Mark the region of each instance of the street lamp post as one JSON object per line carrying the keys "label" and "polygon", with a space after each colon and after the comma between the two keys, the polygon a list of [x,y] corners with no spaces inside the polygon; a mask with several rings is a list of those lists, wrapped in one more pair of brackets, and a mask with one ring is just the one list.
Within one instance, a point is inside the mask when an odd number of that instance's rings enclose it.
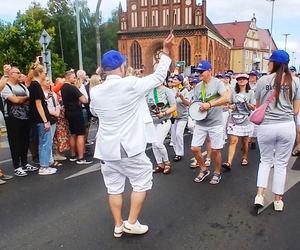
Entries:
{"label": "street lamp post", "polygon": [[282,35],[285,36],[285,45],[284,49],[286,52],[287,42],[287,37],[292,34],[287,33]]}
{"label": "street lamp post", "polygon": [[77,35],[78,47],[79,64],[79,69],[82,70],[83,68],[82,52],[81,37],[80,23],[79,12],[79,5],[78,0],[75,0],[76,16]]}
{"label": "street lamp post", "polygon": [[271,22],[271,27],[270,34],[271,32],[269,47],[269,54],[273,53],[272,52],[272,39],[273,29],[273,25],[274,9],[274,4],[275,0],[267,0],[268,2],[272,2],[272,7]]}

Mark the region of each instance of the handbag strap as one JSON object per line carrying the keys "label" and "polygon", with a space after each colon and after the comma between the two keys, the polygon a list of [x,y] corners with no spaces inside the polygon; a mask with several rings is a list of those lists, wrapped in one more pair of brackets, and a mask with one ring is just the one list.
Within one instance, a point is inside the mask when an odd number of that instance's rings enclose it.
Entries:
{"label": "handbag strap", "polygon": [[268,106],[272,100],[275,96],[276,94],[276,90],[273,90],[271,95],[269,96],[265,102]]}

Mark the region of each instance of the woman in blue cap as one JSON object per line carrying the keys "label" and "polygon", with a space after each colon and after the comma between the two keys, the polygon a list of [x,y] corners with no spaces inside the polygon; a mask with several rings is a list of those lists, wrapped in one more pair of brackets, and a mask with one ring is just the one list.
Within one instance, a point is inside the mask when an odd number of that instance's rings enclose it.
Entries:
{"label": "woman in blue cap", "polygon": [[269,59],[268,69],[270,74],[262,77],[257,81],[256,95],[257,107],[265,103],[268,99],[271,100],[266,110],[263,122],[258,128],[257,137],[261,155],[257,179],[257,185],[258,189],[254,204],[259,207],[264,206],[264,192],[268,185],[269,174],[272,166],[274,166],[274,171],[272,187],[272,191],[275,195],[274,206],[275,211],[283,211],[284,204],[282,198],[284,191],[288,161],[292,151],[296,135],[296,131],[294,119],[294,115],[298,115],[300,103],[300,83],[298,78],[292,76],[288,68],[289,56],[285,51],[281,50],[274,51]]}

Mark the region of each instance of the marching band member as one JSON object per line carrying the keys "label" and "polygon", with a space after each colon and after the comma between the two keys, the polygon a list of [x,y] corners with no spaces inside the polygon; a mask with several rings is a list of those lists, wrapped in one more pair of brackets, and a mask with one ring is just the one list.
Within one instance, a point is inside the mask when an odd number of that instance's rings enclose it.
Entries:
{"label": "marching band member", "polygon": [[148,106],[152,115],[156,133],[156,142],[152,143],[152,148],[155,158],[157,165],[152,172],[157,173],[162,172],[165,174],[169,174],[171,171],[171,164],[168,157],[168,153],[166,148],[164,144],[164,141],[171,127],[171,117],[173,112],[176,111],[176,105],[175,96],[173,90],[164,86],[162,83],[161,85],[153,89],[147,96],[147,100]]}
{"label": "marching band member", "polygon": [[[146,198],[146,192],[152,188],[152,165],[145,153],[147,141],[146,135],[145,116],[142,112],[141,104],[145,103],[145,95],[154,88],[159,86],[165,79],[172,59],[167,56],[172,48],[174,39],[174,35],[169,35],[164,42],[162,55],[159,63],[154,73],[148,76],[140,78],[134,76],[124,77],[126,72],[126,58],[117,51],[110,51],[104,54],[102,58],[102,67],[107,76],[103,84],[96,86],[91,89],[91,101],[90,106],[92,114],[99,118],[99,129],[96,137],[95,158],[101,159],[104,163],[101,168],[101,170],[109,196],[109,202],[115,223],[114,236],[121,237],[123,232],[134,234],[142,234],[148,232],[148,226],[139,224],[138,218]],[[131,205],[128,220],[123,222],[122,213],[122,206],[123,200],[122,195],[124,191],[126,177],[129,179],[133,189],[131,196]],[[167,115],[161,112],[160,116]]]}
{"label": "marching band member", "polygon": [[274,207],[275,211],[283,211],[284,204],[282,200],[282,196],[284,192],[286,177],[287,165],[294,145],[296,133],[295,127],[294,116],[298,114],[300,105],[300,83],[298,78],[292,76],[288,68],[289,58],[288,53],[282,50],[275,50],[269,59],[268,69],[270,74],[262,77],[257,81],[256,96],[257,106],[264,104],[268,99],[272,98],[270,103],[267,108],[262,124],[258,126],[257,136],[260,152],[260,161],[257,179],[257,186],[258,188],[254,203],[257,206],[264,206],[264,194],[265,190],[268,186],[269,175],[271,167],[274,166],[274,171],[272,187],[272,191],[275,195]]}
{"label": "marching band member", "polygon": [[235,154],[236,148],[239,138],[243,139],[242,140],[242,157],[241,166],[248,166],[248,144],[249,136],[252,131],[252,124],[249,120],[250,110],[254,110],[255,106],[255,96],[254,91],[251,90],[248,80],[249,76],[246,74],[240,74],[236,76],[237,83],[234,90],[232,91],[231,100],[232,105],[228,106],[233,110],[231,113],[230,120],[228,128],[228,133],[230,136],[230,142],[229,147],[228,158],[227,162],[223,163],[221,166],[231,171],[232,163]]}
{"label": "marching band member", "polygon": [[230,92],[226,90],[224,84],[219,79],[212,77],[212,68],[209,62],[205,60],[201,61],[196,69],[202,75],[202,81],[196,86],[194,98],[203,102],[200,108],[199,112],[208,111],[206,119],[196,122],[196,124],[192,140],[191,149],[200,167],[199,175],[193,180],[196,182],[202,182],[210,173],[203,160],[202,156],[201,149],[207,136],[210,138],[214,158],[215,168],[213,176],[210,182],[212,184],[218,184],[221,179],[221,150],[223,147],[223,137],[222,114],[222,106],[228,102],[230,97]]}
{"label": "marching band member", "polygon": [[184,154],[184,139],[183,137],[185,128],[187,124],[188,116],[188,107],[190,103],[189,98],[189,93],[187,89],[183,86],[182,87],[182,83],[184,79],[182,75],[178,75],[173,78],[173,90],[175,91],[176,97],[176,115],[174,118],[174,124],[172,124],[171,134],[171,138],[173,138],[173,148],[175,153],[175,157],[172,159],[176,162],[181,160]]}

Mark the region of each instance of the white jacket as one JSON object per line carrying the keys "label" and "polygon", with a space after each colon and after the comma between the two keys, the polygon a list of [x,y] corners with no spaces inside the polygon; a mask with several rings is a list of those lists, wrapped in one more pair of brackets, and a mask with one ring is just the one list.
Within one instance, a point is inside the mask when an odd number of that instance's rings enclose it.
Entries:
{"label": "white jacket", "polygon": [[120,145],[122,145],[129,158],[145,151],[147,142],[146,123],[153,123],[145,109],[145,96],[148,91],[162,84],[166,77],[172,59],[163,54],[156,70],[153,74],[140,78],[132,76],[122,78],[116,75],[111,75],[107,76],[106,81],[99,85],[91,89],[90,97],[91,99],[90,106],[91,112],[99,118],[99,129],[96,138],[96,144],[94,157],[102,160],[113,161],[121,159]]}

